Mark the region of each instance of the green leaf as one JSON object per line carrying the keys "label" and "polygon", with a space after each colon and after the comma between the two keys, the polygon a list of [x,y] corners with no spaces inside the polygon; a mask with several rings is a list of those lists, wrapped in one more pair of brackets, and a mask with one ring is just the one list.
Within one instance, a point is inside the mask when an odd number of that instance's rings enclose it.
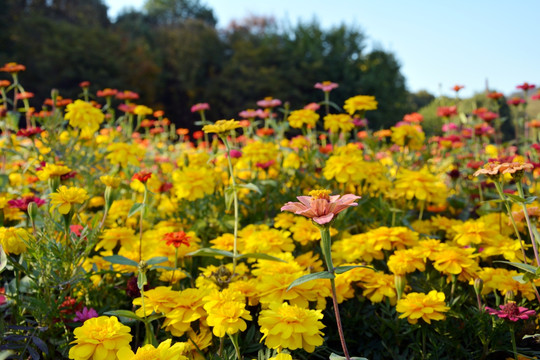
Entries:
{"label": "green leaf", "polygon": [[135,203],[131,208],[128,214],[128,218],[141,211],[144,206],[144,204],[142,203]]}
{"label": "green leaf", "polygon": [[168,258],[164,256],[159,256],[161,257],[154,257],[146,261],[146,264],[149,265],[155,265],[161,263],[162,263],[168,260]]}
{"label": "green leaf", "polygon": [[138,267],[138,263],[135,261],[120,255],[114,255],[110,256],[107,256],[103,257],[103,259],[114,264],[126,265]]}
{"label": "green leaf", "polygon": [[230,257],[234,257],[233,253],[228,251],[218,249],[208,248],[202,248],[190,253],[186,254],[186,256],[205,256],[212,257],[219,256]]}
{"label": "green leaf", "polygon": [[261,189],[260,191],[259,187],[252,183],[248,183],[246,184],[242,184],[238,185],[238,187],[245,188],[250,190],[255,191],[260,194],[262,194]]}
{"label": "green leaf", "polygon": [[226,210],[229,211],[231,207],[232,203],[234,199],[234,193],[235,189],[231,187],[225,189],[224,195],[225,198]]}
{"label": "green leaf", "polygon": [[525,204],[530,204],[537,200],[539,198],[536,196],[530,196],[532,197],[527,197],[525,200]]}
{"label": "green leaf", "polygon": [[0,174],[0,188],[6,189],[9,184],[9,176],[5,174]]}
{"label": "green leaf", "polygon": [[7,256],[2,247],[0,247],[0,273],[4,270],[7,265],[8,261],[7,260]]}
{"label": "green leaf", "polygon": [[509,200],[510,199],[513,202],[521,203],[525,203],[526,201],[525,199],[519,196],[511,194],[505,194]]}
{"label": "green leaf", "polygon": [[142,318],[138,316],[133,312],[128,310],[113,310],[104,313],[105,315],[118,316],[124,317],[140,321],[144,321],[143,318]]}
{"label": "green leaf", "polygon": [[327,271],[321,271],[323,272],[319,272],[305,275],[295,280],[291,283],[287,289],[287,291],[297,286],[309,281],[320,279],[334,279],[335,277],[333,274]]}
{"label": "green leaf", "polygon": [[527,264],[511,262],[507,261],[501,261],[503,260],[499,261],[494,261],[497,262],[504,263],[517,268],[525,271],[534,275],[536,275],[538,270],[539,269],[535,267]]}
{"label": "green leaf", "polygon": [[261,253],[247,253],[249,254],[245,254],[239,255],[238,254],[237,259],[248,258],[252,258],[266,260],[283,262],[287,262],[284,260],[267,254]]}
{"label": "green leaf", "polygon": [[367,268],[372,269],[371,267],[362,265],[352,265],[348,266],[339,266],[333,269],[336,274],[341,274],[351,270],[355,268]]}

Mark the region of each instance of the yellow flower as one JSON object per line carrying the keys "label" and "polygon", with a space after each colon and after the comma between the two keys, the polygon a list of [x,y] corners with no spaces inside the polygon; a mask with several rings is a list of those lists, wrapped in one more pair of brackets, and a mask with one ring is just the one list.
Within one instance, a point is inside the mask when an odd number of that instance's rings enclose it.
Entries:
{"label": "yellow flower", "polygon": [[405,169],[400,169],[397,178],[395,185],[395,190],[400,196],[409,200],[417,199],[420,203],[424,201],[430,203],[441,204],[446,201],[448,191],[444,182],[439,178],[429,172],[427,168],[423,168],[422,170],[416,171]]}
{"label": "yellow flower", "polygon": [[288,118],[289,123],[291,127],[296,128],[302,128],[305,124],[313,128],[320,117],[315,111],[308,109],[302,109],[296,110],[291,112]]}
{"label": "yellow flower", "polygon": [[68,214],[71,210],[73,205],[78,203],[81,204],[89,198],[89,196],[85,189],[80,188],[76,187],[72,187],[60,186],[56,193],[53,193],[49,195],[51,199],[51,204],[54,208],[58,207],[59,212],[64,215]]}
{"label": "yellow flower", "polygon": [[429,324],[431,324],[432,319],[436,321],[445,319],[444,313],[447,312],[450,308],[446,306],[445,299],[445,294],[442,292],[438,292],[435,290],[431,290],[428,294],[420,293],[409,293],[399,300],[396,307],[396,311],[402,313],[398,318],[407,318],[408,322],[412,324],[416,324],[420,318]]}
{"label": "yellow flower", "polygon": [[117,188],[120,184],[121,180],[121,178],[112,176],[110,175],[105,175],[100,177],[100,181],[106,186],[113,188]]}
{"label": "yellow flower", "polygon": [[384,254],[382,250],[382,247],[378,249],[375,248],[375,242],[376,238],[367,235],[368,233],[356,234],[342,240],[334,242],[332,245],[332,252],[334,255],[336,262],[349,262],[362,261],[370,263],[375,259],[380,260],[384,259]]}
{"label": "yellow flower", "polygon": [[353,129],[354,125],[353,121],[350,115],[344,114],[329,114],[324,117],[324,129],[329,130],[333,133],[337,133],[341,131],[345,133]]}
{"label": "yellow flower", "polygon": [[283,166],[284,168],[295,169],[299,169],[301,164],[301,160],[300,156],[296,153],[294,152],[290,152],[285,158],[283,162]]}
{"label": "yellow flower", "polygon": [[150,108],[146,106],[142,105],[138,105],[134,108],[133,113],[136,115],[144,116],[145,115],[149,115],[153,113],[153,110]]}
{"label": "yellow flower", "polygon": [[372,110],[376,110],[378,104],[374,96],[358,95],[350,98],[345,101],[344,109],[351,115],[358,111]]}
{"label": "yellow flower", "polygon": [[194,200],[204,198],[204,196],[213,194],[216,183],[216,176],[214,171],[206,167],[192,166],[188,166],[181,170],[177,170],[173,172],[172,176],[174,188],[174,192],[179,199],[186,199],[193,202]]}
{"label": "yellow flower", "polygon": [[139,166],[139,158],[144,157],[146,153],[144,148],[143,148],[137,144],[113,143],[108,145],[106,149],[108,153],[105,157],[111,162],[112,166],[118,164],[125,168],[129,164],[136,166]]}
{"label": "yellow flower", "polygon": [[203,308],[203,298],[207,295],[208,291],[204,289],[193,288],[188,288],[178,293],[171,301],[172,310],[165,313],[165,320],[163,324],[164,328],[174,336],[180,337],[186,332],[191,330],[191,323],[207,315],[205,310]]}
{"label": "yellow flower", "polygon": [[187,360],[188,358],[182,354],[185,348],[184,343],[176,343],[171,346],[171,339],[167,339],[156,348],[153,345],[149,344],[137,349],[136,354],[128,347],[121,349],[117,354],[118,359],[127,360]]}
{"label": "yellow flower", "polygon": [[251,321],[252,318],[248,310],[245,309],[245,302],[231,301],[227,301],[213,307],[209,310],[207,310],[208,314],[207,321],[208,325],[213,327],[213,334],[218,337],[222,337],[227,334],[232,335],[240,331],[246,330],[247,326],[245,320]]}
{"label": "yellow flower", "polygon": [[282,213],[278,213],[274,219],[274,227],[278,228],[287,229],[288,229],[294,225],[298,217],[293,214],[289,212],[280,212]]}
{"label": "yellow flower", "polygon": [[403,125],[398,127],[392,127],[392,141],[396,144],[400,146],[407,146],[413,150],[418,150],[422,148],[424,144],[425,135],[420,126],[414,125]]}
{"label": "yellow flower", "polygon": [[269,360],[293,360],[292,356],[291,355],[287,353],[281,352],[275,356],[268,359]]}
{"label": "yellow flower", "polygon": [[491,227],[487,227],[484,222],[480,221],[469,220],[465,223],[453,226],[452,229],[455,233],[454,240],[458,245],[464,246],[468,246],[472,244],[477,244],[489,242],[495,242],[502,237],[499,232],[495,230]]}
{"label": "yellow flower", "polygon": [[388,297],[391,303],[395,303],[396,298],[397,296],[394,283],[394,275],[386,274],[379,272],[372,272],[370,276],[363,279],[360,285],[364,290],[362,295],[366,297],[373,303],[383,302],[384,297]]}
{"label": "yellow flower", "polygon": [[87,129],[92,132],[97,131],[104,119],[104,114],[98,109],[93,106],[93,105],[82,100],[75,100],[75,102],[67,105],[66,109],[66,113],[64,117],[67,120],[69,120],[69,124],[73,127],[77,127],[81,129]]}
{"label": "yellow flower", "polygon": [[137,315],[141,317],[150,315],[154,312],[157,314],[163,313],[164,314],[168,313],[174,305],[174,300],[179,294],[179,292],[173,290],[169,287],[160,286],[153,289],[144,292],[144,303],[145,305],[143,313],[142,302],[142,297],[137,298],[133,300],[133,305],[137,305],[142,306],[136,312]]}
{"label": "yellow flower", "polygon": [[24,240],[29,240],[29,234],[25,229],[21,228],[7,227],[9,228],[0,227],[0,244],[7,255],[11,254],[18,255],[26,251],[26,245]]}
{"label": "yellow flower", "polygon": [[403,249],[407,247],[414,246],[418,241],[419,234],[406,227],[387,227],[383,226],[365,233],[366,237],[373,239],[373,246],[375,250],[380,250]]}
{"label": "yellow flower", "polygon": [[229,120],[218,120],[215,124],[206,125],[201,129],[206,133],[216,133],[219,135],[226,134],[233,130],[237,129],[237,128],[241,127],[240,122],[233,119]]}
{"label": "yellow flower", "polygon": [[278,155],[278,148],[275,144],[271,142],[266,142],[256,141],[246,145],[242,150],[243,155],[241,160],[249,161],[253,165],[259,163],[263,164],[276,159]]}
{"label": "yellow flower", "polygon": [[86,320],[82,326],[74,330],[75,339],[72,343],[76,344],[69,350],[69,359],[80,360],[96,359],[111,360],[117,359],[116,355],[119,350],[125,347],[129,348],[129,344],[132,338],[129,327],[121,324],[115,316],[110,317],[104,316],[99,317]]}
{"label": "yellow flower", "polygon": [[249,253],[260,253],[271,254],[278,253],[283,251],[288,252],[293,252],[295,247],[291,237],[291,233],[287,231],[282,231],[275,229],[270,229],[267,227],[255,232],[246,237],[243,238],[244,242],[244,252]]}
{"label": "yellow flower", "polygon": [[434,268],[446,275],[459,275],[459,278],[468,280],[480,269],[475,258],[478,256],[474,254],[475,250],[474,248],[461,248],[445,245],[437,252],[432,255]]}
{"label": "yellow flower", "polygon": [[72,170],[68,167],[63,165],[47,164],[42,168],[37,173],[38,178],[42,181],[46,181],[51,177],[58,176],[58,177],[66,174],[70,172]]}
{"label": "yellow flower", "polygon": [[417,247],[416,248],[410,249],[399,250],[395,251],[393,255],[390,256],[387,262],[388,267],[390,271],[396,275],[404,275],[408,273],[411,273],[417,270],[421,271],[425,271],[425,258],[421,248]]}
{"label": "yellow flower", "polygon": [[269,348],[281,350],[285,348],[292,350],[301,348],[310,353],[314,351],[316,347],[323,344],[323,337],[324,333],[320,330],[325,327],[321,320],[323,317],[321,310],[312,310],[285,303],[280,304],[271,304],[270,309],[261,311],[258,320],[261,330],[264,335],[261,340],[265,340],[265,345]]}
{"label": "yellow flower", "polygon": [[324,168],[323,169],[323,174],[326,179],[329,180],[335,179],[339,183],[358,184],[363,177],[363,171],[365,163],[359,154],[352,155],[346,154],[340,154],[338,155],[333,155],[328,159]]}
{"label": "yellow flower", "polygon": [[123,246],[132,243],[138,239],[135,236],[134,230],[129,228],[123,227],[117,227],[104,230],[101,236],[101,240],[96,246],[95,251],[103,248],[107,250],[113,250],[119,242]]}

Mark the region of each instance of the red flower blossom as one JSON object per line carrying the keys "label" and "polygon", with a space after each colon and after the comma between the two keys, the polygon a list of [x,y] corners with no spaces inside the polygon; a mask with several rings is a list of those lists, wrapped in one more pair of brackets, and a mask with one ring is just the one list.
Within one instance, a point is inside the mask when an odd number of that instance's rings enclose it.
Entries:
{"label": "red flower blossom", "polygon": [[88,88],[90,86],[90,82],[88,81],[83,81],[79,83],[79,87],[84,88]]}
{"label": "red flower blossom", "polygon": [[24,196],[23,198],[19,199],[13,199],[8,201],[8,205],[12,208],[16,208],[24,212],[26,212],[28,208],[28,205],[33,202],[39,207],[45,204],[47,202],[46,201],[38,197],[32,196]]}
{"label": "red flower blossom", "polygon": [[105,88],[107,89],[99,90],[97,92],[97,96],[100,97],[110,97],[115,96],[118,92],[118,90],[116,89]]}
{"label": "red flower blossom", "polygon": [[489,111],[478,114],[478,115],[480,118],[487,122],[490,122],[499,117],[499,114]]}
{"label": "red flower blossom", "polygon": [[16,96],[16,99],[19,100],[27,99],[32,98],[34,97],[34,93],[25,91],[25,92],[18,93]]}
{"label": "red flower blossom", "polygon": [[18,131],[16,135],[18,136],[27,137],[31,137],[41,133],[43,130],[39,127],[28,127],[30,128],[21,129]]}
{"label": "red flower blossom", "polygon": [[9,62],[11,63],[6,63],[4,66],[0,68],[0,71],[5,72],[11,73],[15,73],[26,70],[26,68],[24,65],[18,64],[14,62]]}
{"label": "red flower blossom", "polygon": [[403,121],[407,122],[408,123],[419,123],[423,121],[423,116],[420,114],[415,112],[413,113],[404,115]]}
{"label": "red flower blossom", "polygon": [[4,88],[10,86],[11,82],[8,80],[0,80],[0,88]]}
{"label": "red flower blossom", "polygon": [[491,99],[496,100],[497,100],[503,97],[504,96],[503,94],[499,92],[494,91],[489,93],[486,96]]}
{"label": "red flower blossom", "polygon": [[180,247],[182,244],[188,246],[190,246],[189,240],[191,239],[184,231],[180,231],[178,232],[166,233],[163,240],[167,242],[165,243],[168,245],[172,245],[176,248]]}
{"label": "red flower blossom", "polygon": [[525,100],[521,98],[517,97],[514,97],[506,102],[510,105],[517,106],[521,104],[525,103]]}
{"label": "red flower blossom", "polygon": [[128,90],[122,92],[118,92],[116,95],[116,98],[120,100],[134,100],[139,99],[139,94],[136,93]]}
{"label": "red flower blossom", "polygon": [[464,88],[464,86],[462,85],[456,85],[451,88],[451,89],[455,91],[456,93],[460,91],[460,90]]}
{"label": "red flower blossom", "polygon": [[445,107],[447,106],[439,107],[438,106],[437,112],[437,116],[440,117],[451,117],[457,115],[457,106],[453,105],[455,106],[451,106]]}
{"label": "red flower blossom", "polygon": [[525,91],[535,88],[535,85],[527,83],[529,82],[524,82],[523,84],[516,86],[517,89],[521,89]]}
{"label": "red flower blossom", "polygon": [[136,173],[132,176],[132,180],[138,180],[144,184],[149,180],[152,175],[152,172],[144,170],[137,173]]}
{"label": "red flower blossom", "polygon": [[485,310],[486,309],[490,315],[496,315],[500,318],[506,319],[510,321],[516,322],[521,319],[525,320],[535,315],[535,311],[528,309],[524,307],[518,307],[516,303],[511,301],[504,305],[500,305],[500,310],[493,309],[486,306]]}

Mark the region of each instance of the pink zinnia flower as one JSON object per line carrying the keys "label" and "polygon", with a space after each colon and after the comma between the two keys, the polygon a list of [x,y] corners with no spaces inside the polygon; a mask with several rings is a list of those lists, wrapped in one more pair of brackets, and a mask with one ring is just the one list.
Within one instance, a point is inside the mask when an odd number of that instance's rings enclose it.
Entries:
{"label": "pink zinnia flower", "polygon": [[257,101],[257,105],[263,108],[270,108],[279,106],[282,104],[281,100],[272,98],[273,97],[266,97],[265,99]]}
{"label": "pink zinnia flower", "polygon": [[321,83],[316,83],[313,88],[320,89],[324,92],[329,92],[339,86],[337,83],[335,83],[328,81],[324,81]]}
{"label": "pink zinnia flower", "polygon": [[191,111],[192,113],[197,112],[203,111],[205,110],[209,110],[210,108],[209,104],[207,103],[197,103],[191,107]]}
{"label": "pink zinnia flower", "polygon": [[521,319],[525,320],[535,315],[535,311],[528,309],[524,307],[518,307],[515,302],[511,301],[506,304],[499,306],[501,310],[497,310],[487,307],[486,309],[490,315],[496,315],[500,318],[507,319],[511,321],[516,322]]}
{"label": "pink zinnia flower", "polygon": [[352,194],[347,194],[342,196],[338,195],[330,196],[330,190],[314,190],[309,193],[309,196],[298,196],[297,199],[301,202],[289,202],[282,207],[280,211],[289,211],[310,218],[318,224],[323,225],[331,222],[337,214],[352,206],[357,206],[356,200],[360,199],[360,197]]}
{"label": "pink zinnia flower", "polygon": [[28,208],[28,205],[33,202],[39,207],[45,204],[45,200],[42,199],[38,197],[32,196],[24,196],[23,198],[19,199],[13,199],[8,201],[8,204],[10,208],[16,208],[22,211],[26,212]]}
{"label": "pink zinnia flower", "polygon": [[307,109],[315,111],[319,110],[320,106],[319,104],[313,102],[311,103],[310,103],[304,106],[304,109]]}
{"label": "pink zinnia flower", "polygon": [[449,124],[445,124],[442,126],[442,130],[445,132],[448,132],[453,130],[457,130],[458,128],[456,124],[452,123],[447,123]]}
{"label": "pink zinnia flower", "polygon": [[521,89],[525,91],[527,91],[536,87],[535,86],[534,84],[529,84],[528,82],[524,82],[523,84],[516,86],[517,89]]}

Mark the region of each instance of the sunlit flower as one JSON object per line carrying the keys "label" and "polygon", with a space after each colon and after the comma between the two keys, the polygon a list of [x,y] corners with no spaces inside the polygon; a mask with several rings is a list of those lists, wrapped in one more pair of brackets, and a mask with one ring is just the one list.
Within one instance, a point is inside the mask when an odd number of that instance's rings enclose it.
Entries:
{"label": "sunlit flower", "polygon": [[26,251],[27,246],[26,245],[25,240],[29,240],[29,235],[27,231],[23,228],[7,227],[0,227],[0,244],[5,253],[8,254],[18,255]]}
{"label": "sunlit flower", "polygon": [[280,211],[289,211],[310,218],[318,224],[323,225],[332,221],[336,215],[351,206],[358,206],[355,202],[357,200],[361,197],[351,194],[347,194],[343,196],[337,195],[330,196],[330,190],[314,190],[309,193],[309,196],[301,196],[297,197],[300,202],[289,202],[282,207]]}
{"label": "sunlit flower", "polygon": [[121,324],[115,316],[110,317],[104,316],[89,319],[80,327],[74,330],[75,339],[72,343],[76,344],[69,350],[69,358],[76,360],[98,359],[109,360],[113,360],[117,359],[116,353],[121,349],[125,347],[129,348],[129,344],[132,338],[129,327]]}
{"label": "sunlit flower", "polygon": [[203,198],[204,196],[213,194],[216,183],[216,173],[211,169],[205,166],[188,166],[181,170],[174,171],[172,175],[173,181],[173,189],[176,196],[180,199],[186,199],[190,201]]}
{"label": "sunlit flower", "polygon": [[366,276],[359,285],[364,289],[363,293],[362,295],[366,297],[373,303],[377,303],[382,302],[385,298],[389,299],[390,303],[394,304],[397,297],[394,280],[394,275],[390,274],[385,274],[381,272],[375,272],[370,272],[370,276]]}
{"label": "sunlit flower", "polygon": [[413,150],[417,150],[421,149],[424,144],[425,137],[424,133],[420,127],[416,125],[410,125],[406,124],[396,127],[392,127],[392,141],[397,145],[402,146],[406,146]]}
{"label": "sunlit flower", "polygon": [[388,267],[390,271],[396,275],[404,275],[408,273],[411,273],[417,270],[421,271],[425,271],[425,256],[421,247],[415,247],[417,248],[399,250],[395,251],[389,258],[387,262]]}
{"label": "sunlit flower", "polygon": [[145,345],[137,350],[136,354],[128,347],[122,348],[117,354],[118,359],[125,360],[187,360],[188,358],[182,354],[186,346],[182,343],[176,343],[171,346],[172,339],[168,339],[159,344],[157,348],[150,344]]}
{"label": "sunlit flower", "polygon": [[36,174],[41,181],[47,181],[49,178],[54,177],[59,177],[63,175],[65,175],[71,172],[72,170],[68,167],[63,165],[49,164],[48,162],[45,166],[38,170]]}
{"label": "sunlit flower", "polygon": [[337,133],[341,131],[345,133],[353,129],[354,125],[353,121],[350,115],[346,114],[329,114],[324,117],[324,128],[331,131],[333,133]]}
{"label": "sunlit flower", "polygon": [[89,196],[85,189],[80,188],[76,187],[72,187],[60,186],[56,192],[49,195],[51,199],[51,204],[54,208],[58,207],[59,212],[64,215],[68,214],[72,209],[75,204],[81,204],[89,198]]}
{"label": "sunlit flower", "polygon": [[440,320],[444,320],[445,316],[444,313],[448,311],[450,308],[446,306],[445,299],[445,294],[442,292],[438,292],[435,290],[431,290],[428,294],[420,293],[409,293],[399,300],[396,307],[396,311],[402,313],[398,318],[407,318],[408,322],[412,324],[416,324],[420,318],[430,325],[432,320],[438,321]]}
{"label": "sunlit flower", "polygon": [[219,135],[225,135],[238,128],[241,127],[240,122],[237,121],[233,119],[231,120],[218,120],[215,124],[205,125],[202,130],[207,133],[216,133]]}
{"label": "sunlit flower", "polygon": [[323,315],[320,310],[311,310],[292,305],[285,303],[280,304],[271,304],[270,309],[261,311],[258,322],[261,327],[261,331],[264,335],[261,340],[269,348],[281,350],[285,348],[292,350],[301,348],[310,353],[314,351],[316,347],[323,344],[323,334],[321,330],[324,326],[321,321]]}
{"label": "sunlit flower", "polygon": [[157,314],[165,314],[172,310],[174,306],[174,300],[179,294],[179,292],[173,290],[169,287],[160,286],[153,289],[144,292],[144,312],[142,307],[143,299],[140,297],[132,301],[134,306],[138,305],[141,306],[136,312],[137,315],[141,317],[150,315],[154,312]]}
{"label": "sunlit flower", "polygon": [[82,129],[86,129],[91,132],[97,131],[104,119],[104,114],[100,110],[96,108],[91,104],[82,100],[75,100],[75,102],[67,105],[66,110],[65,119],[69,120],[69,124],[73,127],[76,127]]}
{"label": "sunlit flower", "polygon": [[172,245],[176,248],[180,247],[182,245],[190,246],[190,241],[189,243],[190,238],[184,231],[180,231],[178,232],[166,233],[163,240],[167,242],[165,243],[169,246]]}
{"label": "sunlit flower", "polygon": [[400,169],[395,184],[395,189],[398,194],[408,200],[412,200],[425,201],[438,204],[445,202],[448,191],[446,185],[441,179],[429,172],[428,168],[424,168],[419,171],[404,169]]}

